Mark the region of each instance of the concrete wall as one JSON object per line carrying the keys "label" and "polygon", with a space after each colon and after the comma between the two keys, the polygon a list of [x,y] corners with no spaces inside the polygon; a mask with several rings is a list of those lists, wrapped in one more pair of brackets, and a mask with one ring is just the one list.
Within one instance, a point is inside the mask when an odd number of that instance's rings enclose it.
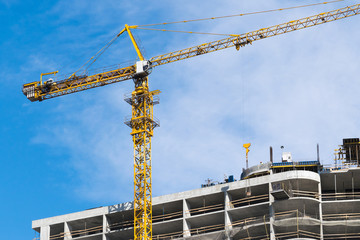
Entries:
{"label": "concrete wall", "polygon": [[[350,239],[360,232],[360,182],[351,184],[351,191],[347,189],[348,181],[357,180],[360,175],[360,169],[356,169],[348,173],[336,173],[337,181],[332,184],[328,182],[335,177],[329,173],[323,175],[309,171],[300,171],[296,170],[279,173],[238,181],[153,198],[153,239],[180,239],[185,237],[191,239],[282,239],[297,238],[330,239],[337,234],[348,234]],[[80,212],[33,221],[33,229],[38,232],[40,240],[61,239],[106,240],[133,239],[133,219],[132,202],[121,204],[97,208]],[[344,196],[339,194],[339,189],[348,191]],[[339,181],[344,184],[342,189],[339,185]]]}

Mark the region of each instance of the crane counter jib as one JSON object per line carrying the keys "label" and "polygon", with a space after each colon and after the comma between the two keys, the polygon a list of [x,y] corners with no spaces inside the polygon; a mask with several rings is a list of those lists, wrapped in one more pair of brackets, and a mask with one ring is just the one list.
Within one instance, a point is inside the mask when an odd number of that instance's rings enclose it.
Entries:
{"label": "crane counter jib", "polygon": [[[210,42],[184,49],[153,57],[148,60],[150,61],[141,63],[148,72],[155,67],[166,64],[209,53],[232,47],[236,47],[237,51],[241,47],[251,44],[255,41],[318,25],[357,15],[360,13],[360,4],[354,5],[304,18],[291,21],[281,24],[238,35],[215,41]],[[77,76],[73,75],[69,78],[58,81],[47,81],[43,83],[40,81],[31,82],[23,85],[23,93],[31,102],[45,100],[85,90],[132,79],[141,72],[141,68],[138,68],[138,64],[133,65],[95,74],[90,76],[84,75]],[[133,29],[138,26],[127,26],[128,29]],[[126,26],[119,34],[119,35],[126,31]],[[134,45],[136,50],[138,47]],[[134,39],[133,43],[136,43]]]}

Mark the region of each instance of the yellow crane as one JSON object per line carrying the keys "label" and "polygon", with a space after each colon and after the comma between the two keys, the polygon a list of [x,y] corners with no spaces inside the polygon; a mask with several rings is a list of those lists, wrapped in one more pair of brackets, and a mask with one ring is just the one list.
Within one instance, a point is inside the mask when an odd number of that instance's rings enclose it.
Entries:
{"label": "yellow crane", "polygon": [[224,49],[234,47],[238,50],[242,47],[251,44],[255,41],[314,26],[353,16],[360,14],[360,4],[354,5],[300,19],[238,35],[232,35],[224,39],[210,42],[184,49],[153,57],[147,60],[143,56],[132,34],[131,30],[139,27],[125,25],[124,29],[117,35],[117,37],[126,32],[128,33],[140,60],[134,65],[129,66],[95,74],[89,76],[85,75],[78,76],[74,73],[68,78],[58,81],[50,79],[43,83],[42,76],[54,74],[58,72],[42,73],[39,81],[24,84],[22,90],[25,96],[31,101],[41,101],[81,91],[127,80],[133,79],[135,85],[135,89],[129,97],[124,100],[132,106],[132,118],[124,122],[132,128],[132,136],[134,147],[134,240],[148,240],[152,239],[152,205],[151,160],[151,139],[153,135],[153,129],[160,125],[153,115],[153,106],[158,103],[158,98],[159,90],[149,91],[148,76],[154,67]]}

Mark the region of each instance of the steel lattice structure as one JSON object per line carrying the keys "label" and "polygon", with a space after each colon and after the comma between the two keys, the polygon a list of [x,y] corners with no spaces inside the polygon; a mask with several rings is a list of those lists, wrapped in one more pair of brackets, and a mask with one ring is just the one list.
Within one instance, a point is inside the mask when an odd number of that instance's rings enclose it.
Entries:
{"label": "steel lattice structure", "polygon": [[[360,3],[352,6],[347,7],[292,21],[266,28],[261,29],[236,36],[227,38],[220,40],[207,43],[157,56],[150,59],[152,63],[152,67],[154,67],[181,60],[228,48],[235,46],[238,49],[243,46],[250,44],[255,41],[302,29],[307,28],[360,14]],[[46,90],[41,81],[32,82],[23,85],[23,92],[30,101],[40,101],[65,95],[118,82],[132,79],[136,71],[136,66],[132,65],[121,68],[95,74],[88,76],[76,76],[58,81],[48,89]],[[136,28],[136,26],[131,26],[127,29]]]}
{"label": "steel lattice structure", "polygon": [[[40,81],[33,82],[23,85],[23,92],[30,101],[41,101],[69,94],[128,80],[133,79],[135,84],[135,89],[130,96],[125,99],[132,107],[132,118],[124,122],[133,129],[131,133],[133,139],[134,147],[134,240],[148,240],[152,239],[152,210],[151,155],[151,139],[153,135],[153,129],[160,125],[153,115],[153,106],[159,102],[157,95],[161,92],[158,90],[149,92],[148,77],[149,72],[143,71],[139,73],[137,64],[120,68],[87,76],[88,75],[76,76],[74,73],[71,77],[58,81],[47,81],[43,83],[42,78],[43,75],[56,74],[57,72],[42,74]],[[227,48],[234,47],[238,50],[242,47],[251,44],[255,41],[338,20],[348,17],[360,14],[360,4],[354,5],[304,18],[265,28],[239,35],[235,35],[221,40],[215,41],[176,51],[150,58],[149,61],[145,61],[137,44],[133,37],[130,29],[135,29],[138,27],[125,25],[125,28],[117,35],[120,36],[123,32],[128,32],[141,62],[146,62],[153,68],[162,65],[182,60]]]}
{"label": "steel lattice structure", "polygon": [[152,203],[151,160],[151,139],[153,135],[153,129],[159,125],[159,121],[154,121],[153,112],[153,106],[159,102],[155,95],[159,94],[159,91],[149,92],[148,77],[135,79],[135,91],[132,92],[131,97],[125,99],[132,107],[132,117],[130,121],[124,121],[128,126],[132,128],[131,134],[133,138],[134,150],[134,239],[151,239],[152,233]]}

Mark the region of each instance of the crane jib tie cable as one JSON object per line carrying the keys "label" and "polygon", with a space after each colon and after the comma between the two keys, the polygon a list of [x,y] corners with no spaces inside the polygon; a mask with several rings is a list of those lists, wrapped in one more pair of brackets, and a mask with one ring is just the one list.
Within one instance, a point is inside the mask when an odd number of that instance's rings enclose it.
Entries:
{"label": "crane jib tie cable", "polygon": [[314,6],[328,4],[344,1],[346,0],[332,0],[334,1],[330,1],[318,3],[303,5],[296,6],[284,8],[275,9],[260,11],[245,13],[230,15],[214,17],[203,18],[199,19],[186,20],[170,22],[160,23],[149,24],[137,25],[139,27],[144,27],[161,25],[165,25],[182,23],[186,23],[199,21],[203,21],[219,19],[226,18],[236,17],[250,15],[265,13],[288,10],[293,9],[309,7]]}
{"label": "crane jib tie cable", "polygon": [[[205,18],[188,20],[179,21],[163,23],[148,24],[142,25],[136,25],[132,27],[136,29],[149,30],[167,32],[187,33],[194,34],[210,35],[225,36],[238,36],[238,34],[230,34],[216,33],[196,32],[192,31],[170,30],[166,29],[146,28],[150,26],[167,25],[181,23],[186,23],[211,20],[227,18],[243,16],[250,15],[280,11],[288,10],[293,9],[302,8],[333,3],[340,2],[346,0],[335,0],[331,1],[324,2],[311,4],[295,6],[291,7],[275,9],[260,11],[245,13],[230,15],[214,17]],[[122,31],[117,35],[86,62],[76,71],[69,77],[74,75],[82,69],[86,70],[106,51],[124,31]]]}

